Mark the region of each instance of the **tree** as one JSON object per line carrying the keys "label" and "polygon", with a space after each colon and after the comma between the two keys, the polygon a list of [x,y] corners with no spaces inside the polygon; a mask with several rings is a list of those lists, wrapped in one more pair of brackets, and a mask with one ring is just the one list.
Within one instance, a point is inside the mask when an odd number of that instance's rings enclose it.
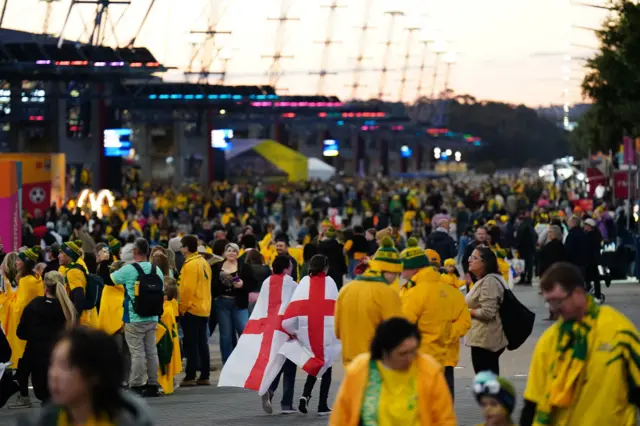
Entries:
{"label": "tree", "polygon": [[479,102],[469,96],[458,96],[451,100],[448,107],[447,126],[456,131],[462,131],[482,138],[484,144],[478,152],[473,156],[472,161],[477,164],[491,162],[498,168],[522,167],[526,165],[539,165],[546,164],[568,153],[567,132],[549,119],[541,116],[534,110],[523,105],[516,106],[498,102]]}
{"label": "tree", "polygon": [[572,137],[572,150],[583,151],[585,147],[593,152],[599,151],[617,150],[625,133],[635,136],[640,135],[640,56],[636,53],[640,52],[640,6],[625,0],[609,0],[609,6],[614,13],[604,21],[603,28],[596,33],[601,43],[599,51],[586,64],[587,71],[582,84],[583,94],[593,101],[594,106],[579,122],[578,133]]}

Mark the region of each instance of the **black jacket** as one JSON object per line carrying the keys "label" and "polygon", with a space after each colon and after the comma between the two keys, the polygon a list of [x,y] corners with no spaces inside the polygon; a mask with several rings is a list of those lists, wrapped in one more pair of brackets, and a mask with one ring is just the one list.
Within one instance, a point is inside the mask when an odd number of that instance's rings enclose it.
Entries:
{"label": "black jacket", "polygon": [[339,290],[343,284],[343,277],[348,271],[343,249],[343,245],[334,239],[328,239],[320,242],[318,246],[319,248],[319,254],[323,254],[328,258],[329,264],[329,269],[328,274],[335,282]]}
{"label": "black jacket", "polygon": [[35,298],[25,307],[17,329],[17,336],[21,339],[26,341],[25,353],[25,357],[33,357],[45,360],[49,358],[53,347],[58,337],[64,329],[66,324],[66,320],[59,300],[41,296]]}
{"label": "black jacket", "polygon": [[428,236],[426,243],[426,248],[431,249],[437,252],[443,262],[447,259],[455,259],[457,253],[455,241],[453,239],[447,232],[437,230],[432,233]]}
{"label": "black jacket", "polygon": [[587,259],[588,263],[596,266],[599,264],[601,256],[602,242],[602,237],[599,230],[593,229],[592,231],[586,232],[587,250]]}
{"label": "black jacket", "polygon": [[556,240],[551,240],[547,243],[540,249],[539,258],[540,265],[539,268],[539,273],[541,277],[547,269],[552,265],[557,262],[565,261],[566,259],[564,246],[561,240],[555,239]]}
{"label": "black jacket", "polygon": [[246,265],[245,270],[243,281],[247,287],[247,292],[259,292],[265,279],[271,275],[271,268],[267,265],[255,264],[250,265]]}
{"label": "black jacket", "polygon": [[588,262],[587,237],[583,229],[579,227],[575,227],[570,229],[564,243],[565,253],[567,261],[575,265],[581,269],[585,268]]}
{"label": "black jacket", "polygon": [[516,233],[516,243],[518,251],[521,256],[525,256],[534,254],[536,249],[537,241],[537,235],[532,225],[531,221],[527,219],[522,222],[519,226]]}
{"label": "black jacket", "polygon": [[366,254],[369,249],[369,245],[367,240],[365,236],[361,234],[354,234],[351,238],[352,244],[348,252],[348,256],[351,258],[354,258],[355,253],[362,253]]}
{"label": "black jacket", "polygon": [[252,271],[242,262],[238,261],[238,269],[237,274],[243,281],[243,287],[239,288],[240,289],[225,287],[222,283],[220,277],[224,260],[213,265],[212,269],[211,286],[212,300],[223,295],[227,296],[232,295],[234,298],[238,309],[248,309],[248,292],[252,291],[247,287],[252,286]]}

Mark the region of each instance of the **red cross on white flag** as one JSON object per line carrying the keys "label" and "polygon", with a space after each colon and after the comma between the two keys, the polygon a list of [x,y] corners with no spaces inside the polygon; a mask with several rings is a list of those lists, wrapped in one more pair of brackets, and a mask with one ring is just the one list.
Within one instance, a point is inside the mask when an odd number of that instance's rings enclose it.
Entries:
{"label": "red cross on white flag", "polygon": [[335,334],[334,325],[334,313],[338,290],[334,280],[323,273],[312,277],[304,277],[298,286],[286,310],[282,324],[283,329],[289,334],[296,337],[283,345],[279,352],[311,375],[320,376],[340,357],[341,345]]}
{"label": "red cross on white flag", "polygon": [[258,391],[260,395],[265,393],[287,359],[279,353],[280,348],[290,337],[282,328],[283,315],[296,288],[296,282],[288,275],[273,275],[264,281],[256,305],[240,339],[231,355],[223,366],[218,385],[220,387],[228,386],[235,387],[241,387]]}

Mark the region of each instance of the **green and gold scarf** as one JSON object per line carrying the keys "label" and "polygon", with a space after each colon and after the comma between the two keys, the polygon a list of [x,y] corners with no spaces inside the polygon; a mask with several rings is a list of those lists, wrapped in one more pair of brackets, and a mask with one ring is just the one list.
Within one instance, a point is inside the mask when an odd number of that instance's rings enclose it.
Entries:
{"label": "green and gold scarf", "polygon": [[571,405],[576,394],[579,393],[580,379],[585,368],[589,348],[593,346],[595,336],[592,332],[596,326],[600,308],[595,302],[592,296],[588,296],[588,303],[586,312],[582,320],[560,320],[554,356],[549,366],[548,374],[551,378],[547,383],[547,388],[543,400],[538,403],[534,420],[533,426],[550,425],[552,420],[551,415],[554,407],[565,408]]}
{"label": "green and gold scarf", "polygon": [[378,409],[382,386],[382,378],[375,361],[371,360],[369,363],[369,371],[368,382],[365,391],[362,405],[361,420],[361,426],[378,426]]}

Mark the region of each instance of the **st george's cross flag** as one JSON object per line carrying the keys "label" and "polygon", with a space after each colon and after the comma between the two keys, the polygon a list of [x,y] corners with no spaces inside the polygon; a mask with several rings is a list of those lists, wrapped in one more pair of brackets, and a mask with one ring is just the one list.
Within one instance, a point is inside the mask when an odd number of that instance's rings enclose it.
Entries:
{"label": "st george's cross flag", "polygon": [[223,367],[218,384],[219,387],[240,387],[257,391],[263,396],[281,369],[286,359],[284,355],[279,354],[280,347],[291,338],[282,328],[282,320],[286,309],[297,286],[296,282],[288,275],[281,274],[270,276],[264,281],[252,314],[235,348]]}
{"label": "st george's cross flag", "polygon": [[286,342],[279,352],[312,376],[321,376],[341,355],[341,343],[335,335],[334,324],[334,317],[335,305],[338,294],[337,286],[333,279],[322,273],[311,277],[306,276],[300,282],[285,312],[282,325],[284,330],[294,338]]}

